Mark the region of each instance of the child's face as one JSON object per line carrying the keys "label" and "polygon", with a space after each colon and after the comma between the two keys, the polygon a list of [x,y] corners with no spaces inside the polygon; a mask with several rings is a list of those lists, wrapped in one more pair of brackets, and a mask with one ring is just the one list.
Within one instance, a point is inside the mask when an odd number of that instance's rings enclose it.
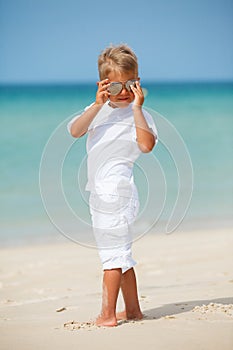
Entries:
{"label": "child's face", "polygon": [[[123,84],[123,88],[119,94],[115,95],[110,95],[109,99],[111,103],[117,107],[123,108],[128,106],[133,101],[135,97],[133,92],[130,90],[129,92]],[[114,82],[118,82],[125,83],[129,80],[131,80],[135,79],[140,80],[134,72],[120,73],[118,73],[113,71],[108,74],[108,78],[110,83]]]}

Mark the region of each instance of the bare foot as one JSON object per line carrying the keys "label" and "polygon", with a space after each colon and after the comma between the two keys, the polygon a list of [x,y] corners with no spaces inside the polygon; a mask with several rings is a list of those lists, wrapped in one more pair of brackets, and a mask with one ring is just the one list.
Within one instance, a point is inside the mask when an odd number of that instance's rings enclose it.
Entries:
{"label": "bare foot", "polygon": [[99,315],[95,322],[95,324],[99,327],[112,327],[117,326],[117,319],[115,317],[109,318],[103,317],[105,316]]}
{"label": "bare foot", "polygon": [[121,311],[123,312],[118,312],[116,315],[117,321],[123,320],[127,320],[127,318],[126,311]]}
{"label": "bare foot", "polygon": [[120,312],[116,314],[116,317],[118,321],[123,320],[139,320],[143,319],[143,314],[139,311],[140,312],[130,313],[127,314],[126,311],[122,311],[124,312]]}

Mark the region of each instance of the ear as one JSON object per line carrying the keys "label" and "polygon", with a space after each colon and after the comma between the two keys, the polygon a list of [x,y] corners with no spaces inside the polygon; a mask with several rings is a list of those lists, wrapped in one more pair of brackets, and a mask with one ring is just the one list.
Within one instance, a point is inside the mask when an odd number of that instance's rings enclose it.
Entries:
{"label": "ear", "polygon": [[140,81],[140,77],[138,77],[137,80]]}

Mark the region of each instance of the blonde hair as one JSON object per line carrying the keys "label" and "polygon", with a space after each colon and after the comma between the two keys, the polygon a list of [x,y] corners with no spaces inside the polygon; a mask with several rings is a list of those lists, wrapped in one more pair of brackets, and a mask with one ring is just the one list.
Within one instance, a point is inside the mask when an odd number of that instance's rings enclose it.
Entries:
{"label": "blonde hair", "polygon": [[101,52],[98,59],[98,67],[100,80],[107,78],[108,74],[113,71],[121,73],[132,72],[136,75],[138,75],[138,63],[137,58],[134,52],[125,44],[120,45],[116,46],[111,45]]}

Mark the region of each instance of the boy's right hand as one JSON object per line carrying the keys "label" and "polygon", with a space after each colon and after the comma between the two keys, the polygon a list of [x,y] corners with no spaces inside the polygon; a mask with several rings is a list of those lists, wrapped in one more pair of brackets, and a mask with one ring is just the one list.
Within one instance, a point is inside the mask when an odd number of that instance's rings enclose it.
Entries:
{"label": "boy's right hand", "polygon": [[101,105],[103,105],[108,99],[110,95],[110,93],[108,91],[108,87],[110,86],[109,79],[105,79],[97,83],[98,87],[98,89],[96,95],[96,104]]}

